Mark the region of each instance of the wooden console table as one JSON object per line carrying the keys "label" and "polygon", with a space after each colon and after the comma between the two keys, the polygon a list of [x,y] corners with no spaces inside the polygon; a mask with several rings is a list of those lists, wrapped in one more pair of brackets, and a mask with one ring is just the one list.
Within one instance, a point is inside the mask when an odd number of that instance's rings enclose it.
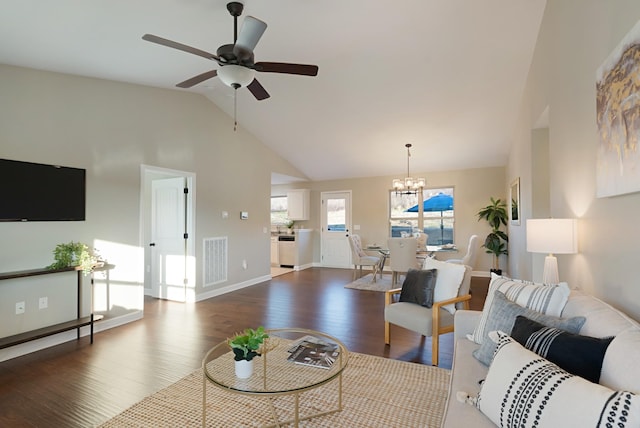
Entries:
{"label": "wooden console table", "polygon": [[[45,268],[0,273],[0,280],[4,280],[21,278],[65,272],[77,271],[77,318],[72,320],[48,326],[6,337],[0,338],[0,349],[6,348],[41,338],[76,329],[78,340],[80,337],[80,328],[86,326],[90,326],[90,340],[93,344],[94,322],[101,320],[103,315],[93,315],[93,272],[91,275],[91,286],[90,290],[91,296],[91,314],[82,318],[81,313],[82,281],[83,273],[81,269],[73,267],[53,270]],[[109,270],[115,267],[114,265],[107,264],[94,268],[94,271],[100,271]]]}

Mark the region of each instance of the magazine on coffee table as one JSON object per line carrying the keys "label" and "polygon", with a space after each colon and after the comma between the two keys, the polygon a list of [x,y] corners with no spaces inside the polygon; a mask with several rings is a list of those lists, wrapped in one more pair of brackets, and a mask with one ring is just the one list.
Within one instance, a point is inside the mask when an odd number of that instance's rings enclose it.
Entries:
{"label": "magazine on coffee table", "polygon": [[[320,345],[308,342],[304,342],[300,344],[292,351],[287,360],[298,364],[326,369],[328,369],[332,367],[339,355],[338,348],[328,349],[326,345]],[[314,345],[313,347],[305,346],[309,344]]]}
{"label": "magazine on coffee table", "polygon": [[302,346],[309,348],[317,349],[323,351],[334,351],[338,350],[338,346],[336,343],[325,340],[311,335],[307,335],[297,340],[289,347],[288,352],[292,353]]}

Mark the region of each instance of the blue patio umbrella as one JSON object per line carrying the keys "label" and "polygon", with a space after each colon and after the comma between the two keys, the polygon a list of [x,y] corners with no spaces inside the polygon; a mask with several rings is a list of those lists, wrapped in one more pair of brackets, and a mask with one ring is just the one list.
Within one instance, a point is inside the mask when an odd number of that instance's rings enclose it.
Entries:
{"label": "blue patio umbrella", "polygon": [[[442,193],[438,193],[423,202],[423,212],[441,212],[441,242],[443,242],[443,238],[444,234],[443,229],[444,229],[443,222],[443,212],[453,210],[453,196]],[[416,205],[406,210],[406,212],[418,212],[419,205]]]}

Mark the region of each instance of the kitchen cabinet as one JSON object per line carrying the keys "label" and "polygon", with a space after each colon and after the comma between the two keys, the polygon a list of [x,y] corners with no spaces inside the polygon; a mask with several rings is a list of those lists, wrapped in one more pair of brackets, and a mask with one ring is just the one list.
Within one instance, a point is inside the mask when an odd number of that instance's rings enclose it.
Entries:
{"label": "kitchen cabinet", "polygon": [[310,189],[296,189],[294,190],[289,190],[287,194],[288,218],[292,220],[309,220],[310,214]]}

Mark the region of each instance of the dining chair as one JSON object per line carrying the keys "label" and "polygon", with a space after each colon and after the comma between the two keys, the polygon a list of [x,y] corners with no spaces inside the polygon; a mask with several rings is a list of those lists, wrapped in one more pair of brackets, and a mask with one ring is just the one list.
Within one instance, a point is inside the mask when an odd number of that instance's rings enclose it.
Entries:
{"label": "dining chair", "polygon": [[469,266],[472,268],[474,267],[479,247],[479,239],[478,235],[472,235],[469,240],[467,251],[465,255],[462,259],[450,259],[446,260],[447,262],[461,264]]}
{"label": "dining chair", "polygon": [[361,241],[360,236],[356,234],[351,234],[349,237],[349,242],[352,254],[352,262],[354,265],[354,280],[358,278],[357,273],[359,267],[360,277],[362,277],[362,266],[371,266],[373,271],[373,277],[372,282],[376,282],[376,274],[378,273],[380,264],[380,257],[371,256],[364,252]]}
{"label": "dining chair", "polygon": [[426,247],[428,239],[428,234],[423,233],[419,233],[415,238],[417,241],[417,256],[418,262],[423,262],[430,255],[428,255]]}
{"label": "dining chair", "polygon": [[389,267],[392,271],[392,285],[397,284],[398,278],[398,274],[406,274],[411,269],[420,269],[421,266],[416,256],[418,242],[415,238],[411,237],[409,238],[389,238],[387,242],[390,255]]}

